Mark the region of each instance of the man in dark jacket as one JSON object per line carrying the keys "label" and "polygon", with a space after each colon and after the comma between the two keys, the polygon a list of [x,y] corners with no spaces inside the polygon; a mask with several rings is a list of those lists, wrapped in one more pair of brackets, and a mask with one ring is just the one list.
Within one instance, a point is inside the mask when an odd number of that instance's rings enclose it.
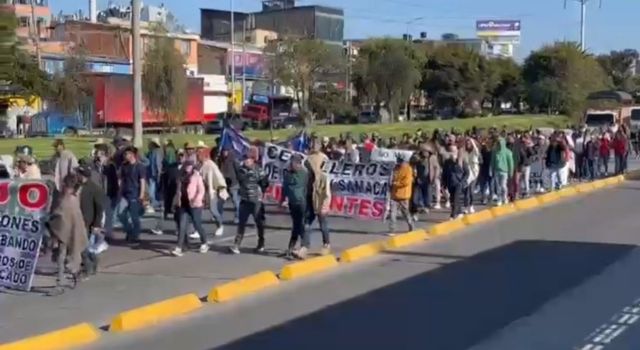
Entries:
{"label": "man in dark jacket", "polygon": [[562,183],[560,171],[566,164],[565,154],[566,150],[565,146],[559,142],[557,135],[553,135],[550,140],[550,144],[547,150],[546,154],[545,163],[548,170],[550,178],[551,190],[556,190],[560,188]]}
{"label": "man in dark jacket", "polygon": [[[104,250],[104,240],[101,234],[102,224],[102,220],[104,212],[105,195],[100,186],[91,180],[92,170],[89,161],[84,161],[85,165],[76,168],[76,172],[79,176],[81,186],[77,192],[89,242],[95,242],[92,247],[102,246],[101,250]],[[85,265],[84,267],[87,274],[92,275],[96,273],[98,261],[96,252],[89,248],[86,253],[86,259],[83,259]]]}
{"label": "man in dark jacket", "polygon": [[264,209],[262,200],[264,192],[268,185],[268,180],[266,174],[258,162],[259,150],[255,147],[251,147],[244,161],[240,164],[235,165],[237,177],[238,189],[238,193],[240,198],[239,211],[239,219],[236,237],[235,236],[234,244],[229,250],[234,254],[240,254],[240,246],[244,237],[246,225],[250,216],[253,217],[257,229],[258,237],[258,244],[255,250],[256,254],[264,252],[265,239],[264,234],[264,226],[265,220]]}
{"label": "man in dark jacket", "polygon": [[522,157],[521,164],[522,162],[522,170],[523,196],[527,198],[530,194],[531,188],[531,167],[533,163],[536,159],[536,151],[534,147],[533,143],[529,136],[523,135],[521,140],[523,148]]}
{"label": "man in dark jacket", "polygon": [[150,205],[150,209],[156,210],[160,208],[161,205],[159,200],[161,196],[159,196],[160,191],[161,177],[163,170],[163,161],[164,155],[159,138],[155,137],[150,140],[148,147],[147,159],[148,161],[147,173],[148,179],[148,184],[147,188]]}
{"label": "man in dark jacket", "polygon": [[450,195],[451,211],[451,219],[459,219],[462,215],[462,195],[469,173],[468,164],[464,161],[464,157],[459,156],[457,147],[451,144],[448,148],[449,157],[444,160],[443,167],[443,176],[444,186],[447,188]]}
{"label": "man in dark jacket", "polygon": [[309,248],[309,244],[308,233],[305,229],[305,214],[306,214],[308,174],[303,164],[303,157],[298,154],[294,154],[291,159],[289,172],[286,173],[283,180],[281,206],[284,206],[284,201],[287,200],[289,210],[292,221],[291,235],[288,248],[285,254],[286,259],[295,256],[302,256],[295,249],[298,239],[302,239],[302,249],[306,252]]}
{"label": "man in dark jacket", "polygon": [[239,207],[240,199],[238,193],[238,189],[239,185],[236,171],[238,163],[233,152],[227,148],[223,148],[218,159],[218,165],[225,179],[230,197],[234,205],[235,211],[234,222],[237,222],[239,218]]}

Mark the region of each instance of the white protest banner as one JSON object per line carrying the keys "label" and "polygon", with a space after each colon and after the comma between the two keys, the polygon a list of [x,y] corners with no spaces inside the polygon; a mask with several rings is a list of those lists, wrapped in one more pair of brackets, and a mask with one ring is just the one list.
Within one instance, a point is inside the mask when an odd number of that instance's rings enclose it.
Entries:
{"label": "white protest banner", "polygon": [[[327,161],[323,166],[323,171],[328,175],[332,190],[332,199],[330,209],[330,214],[370,220],[372,219],[383,220],[385,211],[386,202],[389,195],[390,179],[393,169],[393,164],[381,162],[373,162],[365,164],[361,164],[333,161]],[[270,185],[265,194],[265,198],[269,201],[276,202],[280,200],[282,193],[282,180],[286,173],[292,154],[299,153],[273,144],[265,144],[263,159],[263,165],[268,176]]]}
{"label": "white protest banner", "polygon": [[0,285],[8,288],[26,291],[30,290],[42,240],[44,221],[50,202],[50,190],[45,181],[27,180],[0,182]]}
{"label": "white protest banner", "polygon": [[405,161],[409,161],[415,151],[396,149],[377,148],[372,151],[370,159],[373,162],[391,162],[396,163],[398,156],[402,156]]}

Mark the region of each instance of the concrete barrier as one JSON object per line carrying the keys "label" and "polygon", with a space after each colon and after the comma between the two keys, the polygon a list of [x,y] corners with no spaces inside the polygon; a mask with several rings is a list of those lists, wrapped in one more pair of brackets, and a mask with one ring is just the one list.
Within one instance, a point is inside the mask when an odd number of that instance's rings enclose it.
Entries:
{"label": "concrete barrier", "polygon": [[438,236],[446,235],[451,233],[465,228],[466,226],[462,219],[458,219],[454,220],[451,220],[440,223],[433,226],[428,231],[431,235]]}
{"label": "concrete barrier", "polygon": [[592,185],[595,190],[600,189],[607,186],[606,179],[600,179],[602,180],[598,180],[591,182]]}
{"label": "concrete barrier", "polygon": [[376,255],[385,248],[386,244],[385,241],[377,241],[357,246],[343,251],[340,257],[340,262],[346,263],[350,263],[364,259]]}
{"label": "concrete barrier", "polygon": [[558,191],[557,192],[558,195],[563,198],[567,198],[572,197],[578,194],[578,192],[574,186],[568,186],[570,187],[566,187]]}
{"label": "concrete barrier", "polygon": [[508,204],[500,206],[494,207],[490,209],[493,214],[496,218],[513,214],[513,213],[517,212],[517,208],[512,204]]}
{"label": "concrete barrier", "polygon": [[169,319],[192,312],[200,308],[202,304],[198,296],[194,294],[188,294],[176,297],[123,312],[116,316],[110,324],[109,331],[115,332],[130,331],[148,327]]}
{"label": "concrete barrier", "polygon": [[561,197],[560,196],[556,191],[553,191],[536,197],[536,198],[540,203],[545,205],[548,204],[558,201]]}
{"label": "concrete barrier", "polygon": [[519,200],[514,202],[514,204],[517,209],[521,211],[530,210],[538,207],[540,204],[539,200],[535,197],[530,197],[530,198]]}
{"label": "concrete barrier", "polygon": [[627,173],[624,177],[625,180],[640,180],[640,170],[635,170]]}
{"label": "concrete barrier", "polygon": [[214,287],[209,293],[207,299],[208,302],[215,302],[219,303],[228,301],[242,297],[259,291],[268,288],[278,285],[280,281],[272,271],[264,271],[259,273],[242,278]]}
{"label": "concrete barrier", "polygon": [[23,339],[10,343],[0,345],[0,350],[56,350],[67,349],[87,345],[95,341],[100,338],[100,333],[93,325],[86,323],[82,323],[73,326],[46,333]]}
{"label": "concrete barrier", "polygon": [[329,255],[325,256],[317,257],[303,261],[286,265],[282,269],[279,277],[283,280],[291,280],[307,276],[308,275],[325,270],[338,266],[338,263],[334,255]]}
{"label": "concrete barrier", "polygon": [[485,209],[485,210],[480,211],[473,214],[465,215],[463,219],[463,220],[466,225],[470,225],[482,223],[493,219],[494,217],[493,213],[489,209]]}
{"label": "concrete barrier", "polygon": [[595,187],[594,187],[592,182],[587,182],[589,183],[585,183],[574,186],[578,193],[583,194],[591,192],[595,190]]}
{"label": "concrete barrier", "polygon": [[612,186],[617,185],[623,181],[624,180],[623,176],[622,178],[619,176],[615,176],[606,179],[603,181],[607,184],[605,185]]}
{"label": "concrete barrier", "polygon": [[403,247],[424,241],[428,238],[427,234],[425,230],[418,230],[414,231],[402,234],[389,238],[386,243],[386,246],[390,248],[395,249]]}

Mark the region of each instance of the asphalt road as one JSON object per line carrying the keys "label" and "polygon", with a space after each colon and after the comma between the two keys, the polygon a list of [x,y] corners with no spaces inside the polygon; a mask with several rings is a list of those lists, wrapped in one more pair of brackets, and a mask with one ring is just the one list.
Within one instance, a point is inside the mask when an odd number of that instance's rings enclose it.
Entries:
{"label": "asphalt road", "polygon": [[228,304],[208,305],[194,315],[150,330],[121,335],[108,335],[90,349],[229,349],[236,350],[293,348],[316,349],[372,349],[501,350],[578,349],[583,350],[640,349],[640,281],[637,277],[640,266],[638,202],[640,195],[640,182],[627,182],[621,186],[473,228],[398,252],[388,252],[375,259],[301,281],[288,283],[263,294]]}

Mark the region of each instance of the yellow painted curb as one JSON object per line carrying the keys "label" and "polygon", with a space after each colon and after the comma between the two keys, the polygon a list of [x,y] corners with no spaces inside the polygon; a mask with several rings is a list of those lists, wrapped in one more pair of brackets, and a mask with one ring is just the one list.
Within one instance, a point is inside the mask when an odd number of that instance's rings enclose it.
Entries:
{"label": "yellow painted curb", "polygon": [[82,323],[73,326],[16,341],[11,343],[0,345],[0,350],[55,350],[66,349],[86,345],[95,341],[100,337],[100,333],[93,325],[86,323]]}
{"label": "yellow painted curb", "polygon": [[558,195],[563,198],[568,198],[574,196],[578,194],[578,192],[574,186],[570,186],[562,189],[558,191],[557,192]]}
{"label": "yellow painted curb", "polygon": [[619,179],[619,183],[620,183],[624,182],[626,178],[625,175],[620,175],[616,177]]}
{"label": "yellow painted curb", "polygon": [[376,255],[385,248],[385,241],[377,241],[357,246],[343,251],[340,258],[340,262],[349,263],[357,261]]}
{"label": "yellow painted curb", "polygon": [[463,220],[466,225],[470,225],[477,224],[488,221],[494,218],[494,216],[490,209],[486,209],[481,211],[480,211],[473,214],[465,215],[463,219]]}
{"label": "yellow painted curb", "polygon": [[116,316],[112,321],[109,330],[113,332],[130,331],[150,326],[168,319],[194,311],[203,305],[197,295],[193,294],[187,294],[176,297],[123,312]]}
{"label": "yellow painted curb", "polygon": [[210,290],[207,299],[208,302],[224,302],[242,297],[276,285],[280,282],[276,275],[271,271],[265,271],[242,278],[217,286]]}
{"label": "yellow painted curb", "polygon": [[517,208],[512,204],[506,204],[508,205],[497,206],[499,207],[494,207],[490,209],[493,214],[496,218],[504,216],[513,214],[513,213],[517,212]]}
{"label": "yellow painted curb", "polygon": [[519,200],[514,202],[515,207],[519,210],[528,210],[532,209],[537,208],[540,204],[537,198],[535,197],[531,197],[531,198]]}
{"label": "yellow painted curb", "polygon": [[538,201],[542,204],[549,204],[558,201],[560,198],[560,196],[557,192],[553,191],[536,197]]}
{"label": "yellow painted curb", "polygon": [[611,177],[604,180],[607,186],[608,185],[613,186],[611,185],[616,185],[622,182],[622,179],[618,176],[614,176],[616,177]]}
{"label": "yellow painted curb", "polygon": [[462,219],[458,219],[454,220],[451,220],[440,223],[433,226],[429,229],[429,233],[436,236],[446,235],[458,230],[464,229],[466,226]]}
{"label": "yellow painted curb", "polygon": [[574,186],[577,191],[582,194],[591,192],[595,189],[593,185],[593,183],[584,183],[582,184],[581,184]]}
{"label": "yellow painted curb", "polygon": [[607,185],[604,179],[603,180],[599,180],[591,182],[594,189],[599,189],[604,187],[607,186]]}
{"label": "yellow painted curb", "polygon": [[285,280],[291,280],[306,276],[320,271],[332,268],[338,265],[335,255],[328,255],[326,256],[316,257],[303,261],[286,265],[282,269],[280,275],[280,279]]}
{"label": "yellow painted curb", "polygon": [[386,244],[390,248],[397,249],[406,246],[424,241],[428,238],[427,234],[425,230],[417,230],[407,233],[398,235],[387,240]]}

